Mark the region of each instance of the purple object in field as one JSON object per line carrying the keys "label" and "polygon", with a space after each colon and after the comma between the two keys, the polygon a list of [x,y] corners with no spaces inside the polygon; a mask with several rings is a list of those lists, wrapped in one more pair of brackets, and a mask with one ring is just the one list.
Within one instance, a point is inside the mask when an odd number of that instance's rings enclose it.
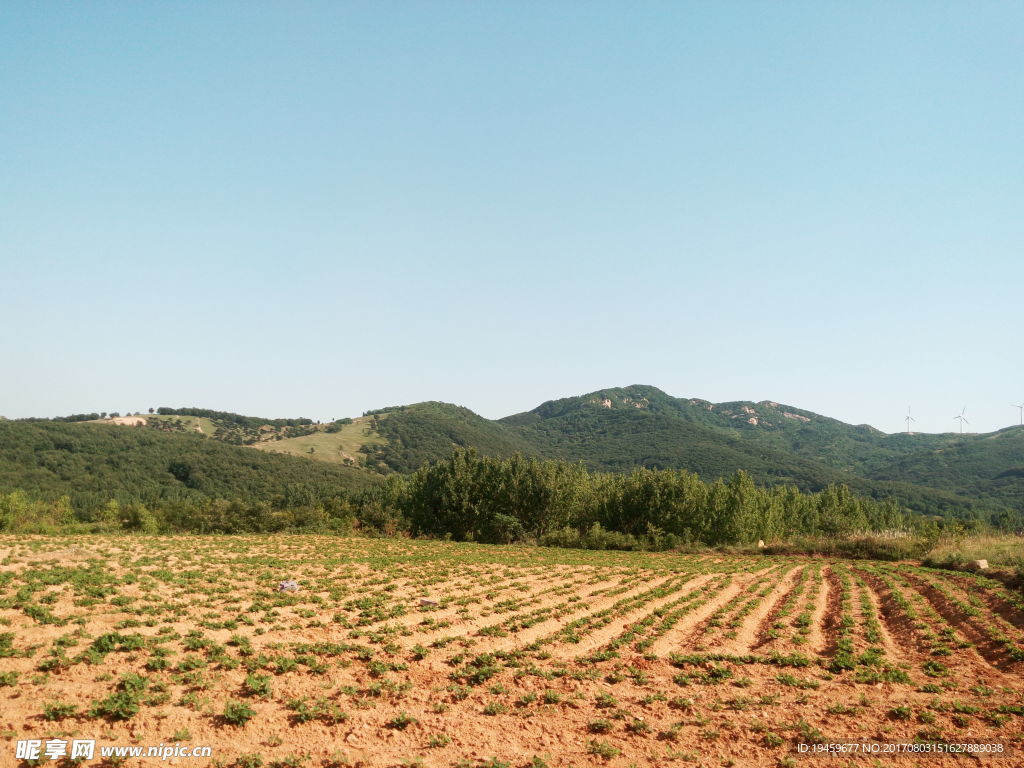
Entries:
{"label": "purple object in field", "polygon": [[287,580],[285,581],[281,581],[278,586],[278,592],[293,592],[298,591],[299,587],[297,581],[291,580]]}

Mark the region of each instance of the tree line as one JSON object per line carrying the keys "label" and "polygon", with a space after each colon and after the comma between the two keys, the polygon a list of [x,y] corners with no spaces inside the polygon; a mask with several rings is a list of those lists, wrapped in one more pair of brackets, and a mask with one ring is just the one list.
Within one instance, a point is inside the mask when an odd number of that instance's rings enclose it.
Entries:
{"label": "tree line", "polygon": [[268,419],[257,417],[246,416],[234,413],[194,407],[180,408],[160,407],[155,410],[160,415],[203,417],[216,421],[227,422],[251,429],[256,429],[264,425],[269,425],[279,427],[293,427],[313,424],[313,420],[306,418],[288,418]]}
{"label": "tree line", "polygon": [[[514,455],[506,458],[479,456],[475,451],[459,449],[443,460],[406,475],[391,474],[374,486],[359,488],[336,486],[331,491],[302,484],[287,485],[281,493],[261,498],[182,498],[124,502],[112,499],[102,506],[76,507],[68,495],[52,500],[33,499],[20,490],[0,495],[0,531],[112,531],[224,533],[315,531],[442,538],[485,543],[533,542],[545,545],[610,549],[664,549],[695,544],[714,546],[780,541],[802,536],[841,537],[864,533],[893,532],[920,533],[943,523],[905,511],[895,499],[878,500],[856,495],[843,485],[831,485],[817,492],[803,492],[791,486],[760,487],[741,469],[726,480],[707,482],[687,471],[638,469],[628,474],[593,472],[579,464]],[[186,484],[188,467],[173,466],[173,470]]]}
{"label": "tree line", "polygon": [[760,487],[741,469],[727,481],[720,479],[710,483],[685,470],[638,469],[628,474],[591,472],[578,464],[516,456],[508,458],[479,457],[472,451],[457,451],[448,459],[417,470],[390,492],[412,535],[450,536],[454,539],[501,543],[527,540],[571,546],[589,539],[592,544],[603,538],[610,548],[664,548],[682,544],[731,545],[783,539],[797,535],[842,536],[860,532],[909,530],[918,522],[892,499],[881,501],[854,495],[846,486],[832,485],[816,493],[804,493],[791,486]]}

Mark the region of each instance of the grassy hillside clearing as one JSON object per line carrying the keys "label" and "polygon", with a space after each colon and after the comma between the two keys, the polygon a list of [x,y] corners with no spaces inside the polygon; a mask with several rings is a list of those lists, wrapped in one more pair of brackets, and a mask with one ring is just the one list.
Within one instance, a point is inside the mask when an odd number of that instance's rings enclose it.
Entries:
{"label": "grassy hillside clearing", "polygon": [[315,459],[321,461],[354,465],[365,465],[367,456],[361,449],[365,446],[375,447],[384,445],[386,441],[373,426],[373,420],[368,417],[352,419],[352,423],[340,425],[340,430],[336,432],[327,432],[328,425],[318,425],[317,431],[311,434],[292,438],[275,439],[271,436],[253,445],[257,449],[268,452],[285,454]]}

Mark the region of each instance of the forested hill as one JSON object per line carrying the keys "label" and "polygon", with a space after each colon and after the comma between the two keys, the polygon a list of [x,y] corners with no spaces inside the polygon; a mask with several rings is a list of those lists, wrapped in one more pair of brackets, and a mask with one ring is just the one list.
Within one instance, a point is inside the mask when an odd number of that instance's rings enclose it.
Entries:
{"label": "forested hill", "polygon": [[592,469],[622,471],[637,467],[686,469],[707,478],[726,477],[738,467],[751,473],[760,483],[792,483],[803,489],[817,490],[832,482],[847,483],[859,493],[879,498],[894,496],[916,511],[937,513],[955,509],[987,508],[1018,505],[996,493],[996,486],[985,478],[981,461],[976,463],[971,481],[932,483],[926,471],[904,476],[895,471],[884,471],[896,458],[946,443],[948,437],[932,435],[911,435],[909,442],[866,426],[855,426],[772,401],[712,403],[706,400],[677,398],[649,385],[600,390],[586,395],[547,401],[533,411],[499,420],[529,440],[545,456],[582,461]]}
{"label": "forested hill", "polygon": [[400,472],[410,472],[426,464],[447,457],[454,447],[474,448],[483,456],[507,456],[517,452],[527,455],[540,455],[538,449],[528,437],[497,422],[488,420],[466,408],[438,402],[427,402],[409,406],[401,406],[367,414],[371,421],[368,427],[385,439],[369,454],[372,463]]}
{"label": "forested hill", "polygon": [[595,469],[621,470],[633,466],[684,468],[709,477],[726,476],[739,466],[762,482],[792,482],[804,489],[815,490],[830,482],[844,482],[862,493],[878,496],[893,494],[918,511],[933,512],[959,507],[1013,508],[1024,511],[1024,429],[1012,428],[990,435],[888,435],[866,425],[852,425],[805,410],[770,401],[714,403],[698,399],[674,398],[654,387],[641,385],[597,391],[584,396],[548,401],[533,410],[498,420],[521,434],[545,455],[579,459]]}
{"label": "forested hill", "polygon": [[374,475],[354,468],[268,454],[206,438],[201,435],[97,424],[38,421],[0,421],[0,492],[20,490],[35,498],[52,499],[68,494],[76,508],[92,509],[115,499],[123,503],[163,504],[177,501],[195,503],[213,499],[229,499],[255,503],[303,505],[319,503],[349,489],[360,489],[376,481]]}

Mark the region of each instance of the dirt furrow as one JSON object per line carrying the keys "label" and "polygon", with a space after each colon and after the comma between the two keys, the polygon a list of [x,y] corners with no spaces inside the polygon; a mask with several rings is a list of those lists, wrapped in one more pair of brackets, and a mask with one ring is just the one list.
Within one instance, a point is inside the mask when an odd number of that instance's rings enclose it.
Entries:
{"label": "dirt furrow", "polygon": [[1024,665],[1011,659],[1004,648],[986,635],[979,627],[974,617],[963,612],[932,586],[908,574],[903,574],[914,590],[921,594],[941,617],[973,643],[976,651],[992,666],[1004,673],[1019,673]]}
{"label": "dirt furrow", "polygon": [[976,581],[969,575],[958,573],[946,573],[939,576],[946,583],[960,587],[964,591],[979,597],[991,611],[997,614],[1019,631],[1024,633],[1024,611],[1011,603],[1005,598],[995,593],[994,590],[1006,590],[1005,586],[998,580],[981,577]]}
{"label": "dirt furrow", "polygon": [[[467,620],[459,616],[459,612],[467,608],[472,612],[488,611],[489,615],[484,618],[496,621],[495,614],[489,609],[497,602],[504,599],[516,599],[527,601],[535,599],[538,595],[556,588],[574,583],[575,579],[569,573],[554,575],[550,574],[524,578],[518,578],[507,584],[497,585],[474,592],[453,595],[450,590],[446,596],[454,597],[449,603],[434,610],[419,610],[417,600],[413,609],[403,616],[359,627],[360,631],[371,630],[382,624],[395,625],[415,631],[426,620],[432,620],[436,622],[451,622],[449,629],[461,627]],[[521,592],[509,584],[519,582],[530,588],[529,592]],[[455,603],[466,598],[480,601],[460,605]],[[492,592],[499,593],[494,600],[487,600],[484,596]]]}
{"label": "dirt furrow", "polygon": [[837,641],[841,608],[841,587],[837,578],[831,568],[826,567],[822,573],[822,584],[811,621],[808,639],[808,646],[816,655],[832,655]]}
{"label": "dirt furrow", "polygon": [[[651,581],[642,581],[624,592],[604,596],[593,602],[581,601],[573,606],[562,615],[547,619],[507,639],[507,642],[498,646],[498,650],[514,647],[524,647],[550,636],[572,622],[591,617],[612,607],[623,600],[628,600],[650,591],[652,587]],[[659,586],[669,583],[673,579],[664,579]]]}
{"label": "dirt furrow", "polygon": [[[1001,630],[1006,636],[1019,643],[1024,639],[1024,631],[1004,614],[1014,617],[1012,606],[992,599],[991,594],[975,585],[973,589],[950,579],[941,574],[927,574],[955,598],[977,610],[987,612],[989,615],[983,619],[989,621]],[[993,607],[993,603],[997,604],[998,608]],[[986,601],[985,597],[991,598]]]}
{"label": "dirt furrow", "polygon": [[927,655],[929,651],[929,646],[922,636],[919,624],[924,624],[923,620],[912,619],[895,600],[890,589],[874,574],[858,569],[859,573],[877,597],[877,604],[881,623],[886,632],[899,649],[902,656]]}
{"label": "dirt furrow", "polygon": [[641,621],[663,606],[679,600],[683,597],[693,594],[714,578],[714,574],[706,574],[693,579],[679,586],[677,590],[670,595],[656,599],[622,615],[610,623],[587,635],[577,644],[564,644],[557,647],[553,655],[562,658],[584,655],[603,646],[626,631],[634,622]]}
{"label": "dirt furrow", "polygon": [[795,586],[798,576],[802,569],[797,566],[785,573],[768,595],[745,617],[734,638],[727,638],[716,648],[711,651],[727,654],[746,654],[753,650],[764,632],[769,629],[772,617]]}
{"label": "dirt furrow", "polygon": [[[448,626],[423,634],[418,634],[409,640],[426,645],[440,638],[461,635],[470,635],[479,630],[502,622],[524,612],[536,611],[555,605],[566,600],[568,595],[547,595],[541,597],[539,601],[525,607],[520,611],[516,611],[505,614],[494,614],[465,618],[459,617]],[[619,583],[596,583],[583,588],[587,590],[580,604],[586,606],[586,597],[598,592],[604,593],[610,588],[615,588]],[[488,638],[487,645],[495,648],[503,638]],[[646,584],[641,584],[630,591],[644,591]],[[617,595],[606,599],[612,603],[621,596]],[[521,632],[514,637],[522,637]],[[541,594],[547,590],[539,590]]]}
{"label": "dirt furrow", "polygon": [[877,631],[880,637],[880,645],[889,661],[897,664],[911,659],[905,659],[903,651],[890,631],[881,599],[868,579],[865,579],[865,584],[863,588],[863,593],[871,603],[878,621]]}
{"label": "dirt furrow", "polygon": [[709,601],[691,613],[684,616],[677,625],[667,632],[652,645],[649,652],[655,655],[662,656],[672,652],[683,652],[710,616],[740,593],[754,578],[749,574],[734,574],[732,582]]}
{"label": "dirt furrow", "polygon": [[[921,666],[929,662],[936,662],[956,670],[957,674],[973,680],[992,682],[993,674],[999,678],[1000,682],[1019,687],[1019,676],[1004,672],[987,659],[977,647],[957,648],[950,653],[936,656],[932,651],[934,647],[954,645],[959,642],[954,635],[940,638],[933,625],[934,619],[926,614],[926,610],[934,610],[926,596],[909,586],[903,585],[891,572],[888,576],[894,587],[887,586],[877,575],[861,571],[866,580],[880,595],[883,622],[899,646],[904,649],[904,657],[910,659],[916,654]],[[893,587],[897,590],[902,598],[908,601],[910,607],[918,616],[910,616],[893,595]],[[960,630],[959,634],[973,642],[969,635],[954,623],[945,624],[946,629]],[[946,621],[936,610],[939,623]]]}

